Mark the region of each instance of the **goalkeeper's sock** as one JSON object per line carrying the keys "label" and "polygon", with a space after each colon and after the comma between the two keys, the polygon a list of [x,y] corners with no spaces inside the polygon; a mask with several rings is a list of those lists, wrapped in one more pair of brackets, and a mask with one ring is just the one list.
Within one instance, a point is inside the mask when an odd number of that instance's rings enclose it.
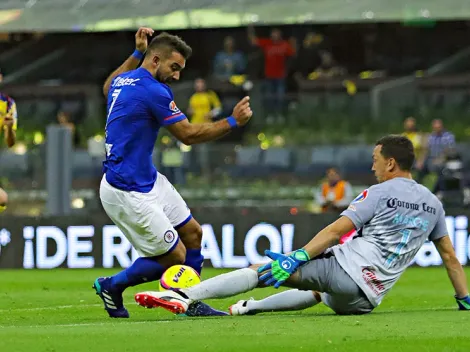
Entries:
{"label": "goalkeeper's sock", "polygon": [[190,266],[191,267],[198,272],[199,276],[201,274],[204,258],[201,254],[201,248],[197,249],[187,249],[186,254],[186,259],[184,263],[184,265]]}
{"label": "goalkeeper's sock", "polygon": [[272,295],[262,300],[251,300],[247,301],[246,306],[249,310],[249,311],[254,313],[259,312],[284,311],[302,310],[313,306],[319,303],[312,291],[304,291],[293,289]]}
{"label": "goalkeeper's sock", "polygon": [[130,267],[112,277],[111,278],[111,289],[123,292],[126,288],[148,282],[154,281],[159,279],[165,270],[165,269],[162,265],[158,263],[156,257],[140,257]]}
{"label": "goalkeeper's sock", "polygon": [[249,291],[257,287],[258,283],[258,275],[256,271],[248,268],[244,268],[214,277],[210,279],[202,281],[201,283],[187,289],[181,290],[188,297],[192,300],[202,300],[212,298],[222,298],[231,296]]}

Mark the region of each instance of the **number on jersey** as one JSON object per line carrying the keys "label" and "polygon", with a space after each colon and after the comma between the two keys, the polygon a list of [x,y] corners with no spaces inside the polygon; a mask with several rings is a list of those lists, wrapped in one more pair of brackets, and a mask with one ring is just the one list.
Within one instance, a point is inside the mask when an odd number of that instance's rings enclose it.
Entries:
{"label": "number on jersey", "polygon": [[122,90],[123,89],[115,89],[112,94],[112,101],[109,110],[108,114],[108,118],[109,118],[116,102]]}

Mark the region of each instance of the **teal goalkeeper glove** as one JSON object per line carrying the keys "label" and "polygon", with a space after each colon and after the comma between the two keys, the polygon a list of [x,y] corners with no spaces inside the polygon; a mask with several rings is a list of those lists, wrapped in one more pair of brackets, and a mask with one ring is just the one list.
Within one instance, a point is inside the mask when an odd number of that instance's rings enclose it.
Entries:
{"label": "teal goalkeeper glove", "polygon": [[456,295],[455,298],[459,308],[459,310],[470,310],[470,298],[467,294],[467,296],[463,298],[458,298]]}
{"label": "teal goalkeeper glove", "polygon": [[259,279],[267,285],[272,285],[276,288],[278,288],[302,265],[311,260],[308,254],[305,250],[301,249],[292,253],[288,256],[279,253],[275,253],[268,250],[264,251],[266,255],[274,261],[257,269],[259,273],[269,270],[269,272],[261,276]]}

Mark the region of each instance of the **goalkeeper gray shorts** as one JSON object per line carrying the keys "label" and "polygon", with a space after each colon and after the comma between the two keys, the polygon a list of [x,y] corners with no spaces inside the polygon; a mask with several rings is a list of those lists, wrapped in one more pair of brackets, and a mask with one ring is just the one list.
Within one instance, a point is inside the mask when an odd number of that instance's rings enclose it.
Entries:
{"label": "goalkeeper gray shorts", "polygon": [[300,279],[299,283],[294,286],[301,290],[310,290],[320,292],[323,303],[329,307],[338,314],[345,315],[363,314],[370,313],[374,308],[358,285],[353,280],[341,267],[332,253],[328,253],[309,262],[299,268]]}

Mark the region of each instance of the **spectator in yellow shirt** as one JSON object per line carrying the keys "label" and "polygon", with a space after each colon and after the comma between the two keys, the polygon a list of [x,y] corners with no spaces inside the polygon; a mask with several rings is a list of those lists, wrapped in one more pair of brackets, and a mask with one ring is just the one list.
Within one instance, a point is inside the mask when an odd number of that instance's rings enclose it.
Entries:
{"label": "spectator in yellow shirt", "polygon": [[206,83],[204,79],[199,78],[195,80],[194,86],[195,92],[191,97],[189,103],[189,114],[191,123],[202,123],[209,122],[218,115],[221,111],[221,103],[219,98],[215,92],[207,89]]}
{"label": "spectator in yellow shirt", "polygon": [[[190,117],[190,122],[195,124],[209,122],[222,112],[222,106],[219,98],[215,92],[207,89],[206,83],[204,79],[199,78],[195,80],[194,85],[195,92],[191,97],[189,103],[188,114]],[[201,168],[202,173],[206,179],[210,178],[209,143],[205,143],[193,146],[195,154]]]}
{"label": "spectator in yellow shirt", "polygon": [[404,131],[402,135],[408,138],[412,142],[414,149],[415,155],[415,159],[418,166],[422,161],[423,163],[422,157],[423,159],[424,151],[426,146],[425,141],[423,134],[417,131],[416,120],[412,117],[407,117],[404,122]]}
{"label": "spectator in yellow shirt", "polygon": [[[8,147],[12,147],[16,141],[17,117],[17,113],[16,104],[14,100],[7,95],[0,92],[0,135],[3,130],[5,141]],[[6,209],[8,198],[7,194],[0,186],[0,213]],[[0,84],[4,77],[0,71]]]}

